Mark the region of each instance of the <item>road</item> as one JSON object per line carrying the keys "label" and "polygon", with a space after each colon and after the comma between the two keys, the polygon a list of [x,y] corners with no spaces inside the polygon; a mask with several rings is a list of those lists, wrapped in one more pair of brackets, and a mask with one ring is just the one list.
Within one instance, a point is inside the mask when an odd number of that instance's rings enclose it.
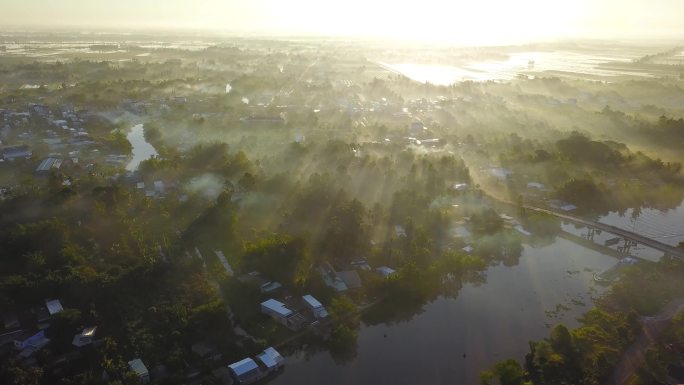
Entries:
{"label": "road", "polygon": [[647,351],[660,334],[666,327],[671,319],[684,308],[684,298],[672,301],[655,316],[642,318],[643,328],[641,335],[634,341],[624,353],[614,370],[606,385],[626,385],[637,369],[641,367],[645,361],[645,355]]}

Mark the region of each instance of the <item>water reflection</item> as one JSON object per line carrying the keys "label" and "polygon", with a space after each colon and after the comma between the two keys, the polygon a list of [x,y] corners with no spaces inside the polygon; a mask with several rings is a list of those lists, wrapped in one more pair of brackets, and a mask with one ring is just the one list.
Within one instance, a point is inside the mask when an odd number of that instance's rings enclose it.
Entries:
{"label": "water reflection", "polygon": [[613,52],[602,54],[595,54],[567,51],[531,51],[511,53],[506,60],[485,60],[465,62],[459,66],[436,64],[399,63],[378,63],[385,68],[403,74],[409,78],[423,83],[428,82],[432,84],[447,86],[460,81],[476,81],[509,80],[513,79],[521,73],[532,74],[545,72],[568,73],[577,75],[609,77],[625,75],[640,77],[653,77],[653,74],[623,70],[601,65],[608,63],[628,63],[639,56],[634,53],[623,53]]}
{"label": "water reflection", "polygon": [[127,138],[132,145],[132,153],[133,157],[126,167],[126,170],[131,171],[135,171],[141,162],[157,155],[157,152],[153,146],[146,141],[144,134],[143,124],[137,124],[131,128],[130,132],[127,136]]}
{"label": "water reflection", "polygon": [[399,319],[371,320],[366,315],[353,351],[345,362],[324,349],[290,354],[285,372],[273,380],[271,384],[375,384],[382,383],[405,384],[477,384],[480,371],[485,370],[501,359],[512,357],[521,359],[528,350],[528,342],[546,337],[550,326],[561,322],[571,327],[578,326],[576,318],[594,304],[592,298],[606,289],[594,285],[593,272],[602,271],[615,264],[615,258],[579,246],[565,239],[557,238],[551,245],[535,248],[526,245],[517,265],[509,267],[502,264],[486,269],[486,282],[465,283],[456,297],[441,296],[427,304],[420,304]]}
{"label": "water reflection", "polygon": [[622,213],[612,212],[600,218],[600,222],[616,226],[648,237],[673,246],[677,246],[680,242],[684,242],[684,200],[679,205],[671,209],[664,210],[660,210],[653,208],[645,208],[629,209]]}

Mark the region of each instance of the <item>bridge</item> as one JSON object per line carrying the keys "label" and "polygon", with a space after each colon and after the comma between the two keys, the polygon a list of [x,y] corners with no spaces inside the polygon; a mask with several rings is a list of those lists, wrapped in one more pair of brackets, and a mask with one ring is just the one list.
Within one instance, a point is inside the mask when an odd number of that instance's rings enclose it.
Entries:
{"label": "bridge", "polygon": [[[523,208],[527,210],[538,212],[554,216],[561,219],[592,228],[598,229],[633,241],[663,252],[674,257],[684,260],[684,250],[661,242],[636,233],[614,226],[595,221],[582,218],[550,210],[537,207],[524,205]],[[510,201],[505,203],[513,204]]]}

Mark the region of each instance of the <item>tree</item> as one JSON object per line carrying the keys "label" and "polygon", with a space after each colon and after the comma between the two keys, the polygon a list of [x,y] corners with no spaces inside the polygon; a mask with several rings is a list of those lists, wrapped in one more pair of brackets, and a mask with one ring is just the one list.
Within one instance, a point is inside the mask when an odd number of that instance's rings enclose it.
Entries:
{"label": "tree", "polygon": [[494,385],[495,383],[501,385],[522,385],[524,382],[524,372],[520,364],[515,360],[509,359],[504,361],[497,363],[491,371],[483,372],[480,377],[481,383],[483,385]]}

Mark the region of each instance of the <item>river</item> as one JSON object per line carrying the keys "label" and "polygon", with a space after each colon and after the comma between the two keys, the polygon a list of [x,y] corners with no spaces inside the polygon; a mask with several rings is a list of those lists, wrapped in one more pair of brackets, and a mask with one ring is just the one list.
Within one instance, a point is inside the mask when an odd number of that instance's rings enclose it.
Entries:
{"label": "river", "polygon": [[679,206],[668,210],[661,210],[650,208],[641,208],[634,216],[634,209],[629,209],[622,215],[613,211],[607,215],[600,218],[600,222],[613,225],[648,237],[673,246],[677,246],[680,242],[684,242],[684,201],[682,201]]}
{"label": "river", "polygon": [[132,153],[133,157],[127,165],[125,170],[131,171],[135,171],[141,162],[150,158],[158,154],[154,147],[145,140],[144,133],[143,124],[137,124],[132,127],[127,137],[127,138],[132,145]]}
{"label": "river", "polygon": [[[423,312],[414,316],[410,321],[391,325],[362,325],[359,333],[356,357],[345,363],[337,363],[326,350],[310,354],[298,352],[287,357],[285,371],[268,383],[275,385],[297,384],[364,385],[387,383],[395,385],[438,384],[477,384],[480,372],[489,368],[498,361],[509,358],[524,359],[530,340],[537,340],[548,336],[550,326],[561,322],[570,327],[578,326],[576,319],[593,305],[592,297],[602,293],[605,288],[594,285],[591,272],[607,269],[617,263],[614,258],[580,246],[562,238],[556,238],[552,244],[541,247],[525,246],[518,265],[510,267],[500,265],[488,268],[486,283],[478,286],[469,284],[464,286],[456,298],[441,298],[424,306]],[[568,307],[564,310],[554,311],[559,304]]]}

